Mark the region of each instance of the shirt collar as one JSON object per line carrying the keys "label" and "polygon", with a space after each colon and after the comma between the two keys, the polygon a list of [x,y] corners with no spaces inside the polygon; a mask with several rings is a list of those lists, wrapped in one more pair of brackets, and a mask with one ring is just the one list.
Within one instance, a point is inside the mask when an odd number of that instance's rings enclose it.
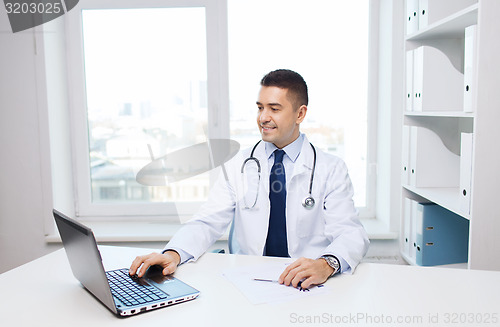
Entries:
{"label": "shirt collar", "polygon": [[[302,148],[304,138],[304,134],[300,133],[298,138],[293,142],[283,148],[282,150],[284,150],[286,155],[289,157],[292,162],[295,162],[299,155]],[[278,149],[273,143],[268,142],[264,142],[265,144],[265,149],[268,160],[269,159],[275,150]]]}

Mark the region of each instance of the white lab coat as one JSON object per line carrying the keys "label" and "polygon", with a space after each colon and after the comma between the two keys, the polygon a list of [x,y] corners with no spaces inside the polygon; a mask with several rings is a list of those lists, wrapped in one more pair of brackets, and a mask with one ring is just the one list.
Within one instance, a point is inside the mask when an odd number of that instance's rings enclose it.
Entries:
{"label": "white lab coat", "polygon": [[[302,206],[303,199],[308,196],[311,172],[313,165],[313,150],[305,137],[301,151],[295,163],[291,178],[287,178],[286,219],[288,250],[291,258],[306,257],[315,259],[324,254],[332,254],[345,260],[351,266],[346,272],[352,272],[367,251],[369,243],[367,235],[357,216],[352,198],[353,190],[345,163],[339,158],[316,149],[317,156],[312,195],[316,202],[312,209],[307,209]],[[256,168],[252,174],[246,175],[253,184],[245,189],[241,169],[243,161],[249,157],[251,149],[241,151],[224,165],[227,175],[227,181],[222,172],[210,192],[209,199],[195,216],[179,230],[165,248],[178,248],[192,255],[195,261],[225,232],[232,222],[229,245],[230,251],[238,254],[263,255],[268,229],[270,207],[269,194],[269,170],[264,141],[260,143],[253,154],[261,163],[261,178],[259,184]],[[244,194],[255,193],[258,184],[259,192],[256,205],[251,209],[245,209]],[[251,196],[246,200],[246,204],[252,204],[255,198]],[[246,169],[252,170],[255,165],[250,162]]]}

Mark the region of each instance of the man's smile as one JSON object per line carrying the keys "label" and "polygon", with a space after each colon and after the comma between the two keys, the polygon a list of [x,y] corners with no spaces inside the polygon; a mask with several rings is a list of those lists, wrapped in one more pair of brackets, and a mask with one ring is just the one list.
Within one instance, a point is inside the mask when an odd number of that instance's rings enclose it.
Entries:
{"label": "man's smile", "polygon": [[261,125],[261,128],[265,131],[270,131],[276,129],[276,126]]}

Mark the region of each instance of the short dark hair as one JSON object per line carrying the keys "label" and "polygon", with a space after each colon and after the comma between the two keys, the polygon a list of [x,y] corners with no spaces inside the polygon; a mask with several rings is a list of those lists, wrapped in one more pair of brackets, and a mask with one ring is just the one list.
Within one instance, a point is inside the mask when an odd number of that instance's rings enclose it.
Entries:
{"label": "short dark hair", "polygon": [[281,88],[288,90],[287,95],[292,103],[297,109],[303,105],[308,105],[308,92],[307,85],[301,75],[291,70],[285,69],[280,69],[270,72],[263,77],[260,84],[267,87],[273,86]]}

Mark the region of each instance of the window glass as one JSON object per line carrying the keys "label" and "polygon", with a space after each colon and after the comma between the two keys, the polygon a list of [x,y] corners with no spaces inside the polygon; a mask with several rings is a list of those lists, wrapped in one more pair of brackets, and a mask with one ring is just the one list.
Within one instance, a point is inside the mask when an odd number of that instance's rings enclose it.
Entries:
{"label": "window glass", "polygon": [[156,8],[152,9],[95,9],[82,11],[87,114],[90,156],[89,162],[93,203],[192,201],[206,200],[209,186],[207,173],[165,186],[145,186],[136,182],[136,175],[140,169],[155,159],[182,148],[206,141],[207,109],[207,65],[205,8]]}
{"label": "window glass", "polygon": [[357,207],[366,207],[367,171],[367,119],[368,41],[369,1],[295,0],[228,0],[230,115],[231,137],[240,142],[243,148],[253,146],[260,138],[256,122],[257,109],[255,103],[259,89],[259,81],[267,72],[281,68],[291,69],[303,75],[309,89],[309,103],[306,119],[301,125],[301,130],[315,146],[340,157],[346,161],[355,191],[354,199]]}

